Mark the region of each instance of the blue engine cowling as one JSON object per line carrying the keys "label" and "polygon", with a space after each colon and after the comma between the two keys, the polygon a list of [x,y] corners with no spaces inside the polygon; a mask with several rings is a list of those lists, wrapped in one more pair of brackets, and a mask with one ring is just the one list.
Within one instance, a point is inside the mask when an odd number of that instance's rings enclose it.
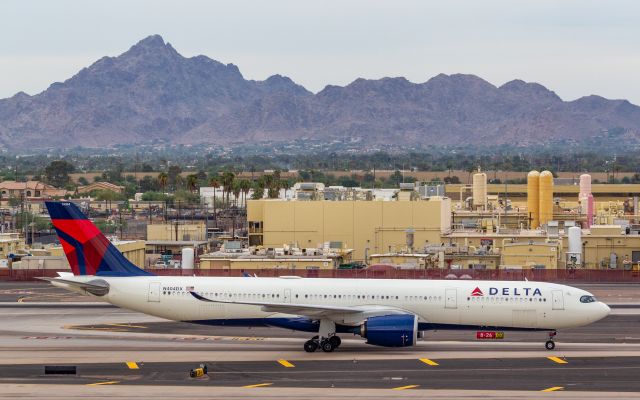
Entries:
{"label": "blue engine cowling", "polygon": [[396,315],[387,315],[368,318],[361,328],[361,336],[367,339],[368,344],[387,347],[401,347],[412,346],[416,344],[418,332],[418,325],[417,316],[412,314],[398,314]]}

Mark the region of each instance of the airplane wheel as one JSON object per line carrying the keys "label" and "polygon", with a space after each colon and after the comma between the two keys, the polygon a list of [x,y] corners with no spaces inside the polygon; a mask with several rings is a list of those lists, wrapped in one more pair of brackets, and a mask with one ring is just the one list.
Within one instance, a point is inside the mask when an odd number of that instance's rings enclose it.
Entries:
{"label": "airplane wheel", "polygon": [[334,348],[338,348],[341,344],[341,340],[340,337],[336,336],[331,336],[329,340],[332,344]]}
{"label": "airplane wheel", "polygon": [[555,344],[554,341],[550,340],[548,340],[545,344],[545,348],[548,350],[553,350],[555,348]]}
{"label": "airplane wheel", "polygon": [[318,345],[316,341],[312,340],[308,340],[304,345],[304,350],[307,352],[311,353],[315,352],[318,348]]}
{"label": "airplane wheel", "polygon": [[325,340],[321,345],[322,350],[325,352],[332,352],[335,348],[331,340]]}

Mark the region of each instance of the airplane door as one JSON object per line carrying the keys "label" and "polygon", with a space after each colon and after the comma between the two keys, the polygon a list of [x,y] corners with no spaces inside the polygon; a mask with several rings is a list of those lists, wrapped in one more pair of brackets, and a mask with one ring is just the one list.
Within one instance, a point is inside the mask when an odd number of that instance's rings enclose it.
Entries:
{"label": "airplane door", "polygon": [[148,302],[160,302],[160,282],[150,282],[149,284],[148,297]]}
{"label": "airplane door", "polygon": [[449,288],[445,290],[445,308],[450,309],[456,309],[457,307],[457,289],[455,288]]}
{"label": "airplane door", "polygon": [[291,290],[289,289],[285,289],[284,294],[284,302],[286,303],[290,303],[291,299]]}
{"label": "airplane door", "polygon": [[552,293],[552,310],[564,310],[564,303],[562,290],[553,290]]}

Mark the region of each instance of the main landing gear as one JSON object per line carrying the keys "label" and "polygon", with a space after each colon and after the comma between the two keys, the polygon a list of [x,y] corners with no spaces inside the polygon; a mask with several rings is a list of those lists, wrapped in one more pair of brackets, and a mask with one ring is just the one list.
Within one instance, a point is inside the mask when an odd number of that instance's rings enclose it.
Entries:
{"label": "main landing gear", "polygon": [[331,352],[338,348],[341,343],[341,339],[337,336],[333,335],[327,339],[319,340],[319,336],[315,336],[304,344],[304,350],[309,353],[314,352],[319,348],[326,352]]}
{"label": "main landing gear", "polygon": [[341,339],[335,335],[335,324],[332,320],[325,319],[320,320],[319,332],[319,336],[315,336],[304,344],[304,350],[307,352],[315,352],[319,348],[326,352],[332,352],[341,345]]}
{"label": "main landing gear", "polygon": [[549,338],[547,342],[546,340],[545,347],[548,350],[553,350],[555,347],[555,343],[553,339],[557,334],[557,332],[556,331],[552,331],[550,332],[549,333]]}

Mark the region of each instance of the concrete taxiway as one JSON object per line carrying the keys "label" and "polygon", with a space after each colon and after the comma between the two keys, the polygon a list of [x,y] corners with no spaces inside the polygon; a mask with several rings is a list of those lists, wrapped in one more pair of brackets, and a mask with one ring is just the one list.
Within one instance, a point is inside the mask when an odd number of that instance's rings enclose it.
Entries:
{"label": "concrete taxiway", "polygon": [[[507,333],[503,341],[477,342],[473,332],[430,332],[415,348],[387,349],[367,345],[358,337],[343,335],[343,345],[333,353],[304,353],[301,347],[308,334],[271,328],[210,327],[171,322],[97,303],[75,301],[88,298],[67,298],[58,292],[37,284],[30,290],[24,282],[21,287],[0,286],[0,295],[6,301],[0,305],[0,398],[102,398],[106,397],[183,398],[330,398],[425,397],[454,398],[539,398],[552,396],[564,398],[640,398],[640,306],[635,305],[635,293],[629,288],[610,316],[590,326],[559,331],[556,350],[549,352],[544,349],[545,333]],[[73,365],[77,367],[76,375],[44,375],[44,365]],[[208,367],[209,373],[201,378],[189,378],[188,371],[202,364]]]}

